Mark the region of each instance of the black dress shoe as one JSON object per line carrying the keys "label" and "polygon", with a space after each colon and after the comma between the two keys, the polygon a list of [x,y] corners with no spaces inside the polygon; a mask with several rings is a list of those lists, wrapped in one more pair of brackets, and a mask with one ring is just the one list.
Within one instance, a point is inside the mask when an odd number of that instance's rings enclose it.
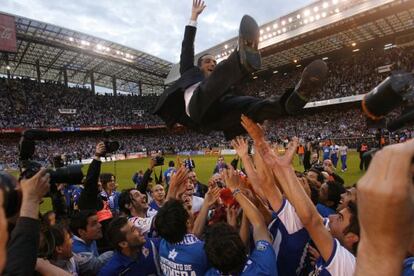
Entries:
{"label": "black dress shoe", "polygon": [[244,15],[241,21],[239,29],[238,47],[240,60],[240,64],[249,72],[253,72],[259,70],[261,67],[261,56],[258,47],[260,32],[259,27],[256,21],[252,17],[248,15]]}
{"label": "black dress shoe", "polygon": [[302,73],[301,79],[297,84],[293,92],[287,99],[285,103],[285,109],[288,114],[293,114],[301,110],[305,105],[308,101],[311,95],[316,92],[322,87],[326,80],[327,76],[328,68],[325,62],[321,60],[315,60],[306,67]]}

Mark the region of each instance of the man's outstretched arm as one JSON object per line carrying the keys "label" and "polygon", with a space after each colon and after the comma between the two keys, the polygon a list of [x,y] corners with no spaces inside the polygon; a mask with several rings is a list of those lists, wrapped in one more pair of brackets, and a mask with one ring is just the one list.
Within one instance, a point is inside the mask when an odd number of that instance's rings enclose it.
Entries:
{"label": "man's outstretched arm", "polygon": [[190,69],[194,66],[194,42],[196,31],[197,18],[202,12],[206,6],[203,1],[199,0],[193,0],[192,10],[191,12],[190,23],[186,27],[184,37],[182,44],[180,59],[180,73],[181,75],[185,72]]}

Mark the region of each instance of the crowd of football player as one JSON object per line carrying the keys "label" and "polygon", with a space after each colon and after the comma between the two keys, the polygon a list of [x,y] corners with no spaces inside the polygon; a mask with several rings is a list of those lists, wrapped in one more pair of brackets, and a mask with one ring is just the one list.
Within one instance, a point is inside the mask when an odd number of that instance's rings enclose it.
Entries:
{"label": "crowd of football player", "polygon": [[[386,147],[375,154],[369,165],[362,158],[369,154],[370,146],[362,142],[358,149],[361,157],[361,170],[368,169],[358,183],[347,183],[336,173],[340,168],[345,172],[348,147],[343,144],[325,144],[321,149],[311,143],[302,146],[294,136],[286,147],[272,147],[263,129],[244,116],[243,122],[253,143],[254,154],[249,153],[249,142],[243,137],[230,141],[237,154],[231,163],[225,163],[223,158],[219,157],[207,183],[199,183],[196,169],[206,164],[197,164],[189,157],[181,162],[167,160],[169,167],[161,177],[155,173],[156,160],[152,158],[147,169],[133,175],[128,189],[118,191],[118,181],[112,173],[101,173],[101,160],[105,155],[105,145],[100,141],[93,150],[93,158],[82,186],[68,183],[50,183],[49,173],[43,169],[30,178],[17,180],[5,172],[0,173],[0,184],[13,183],[22,194],[20,210],[6,220],[3,207],[0,207],[0,267],[5,275],[32,275],[34,271],[46,275],[308,275],[313,272],[322,275],[354,275],[355,271],[366,272],[367,258],[401,257],[396,272],[404,268],[406,275],[412,275],[413,255],[412,184],[413,171],[410,165],[414,150],[414,140]],[[52,210],[39,216],[39,204],[47,193],[52,199]],[[299,171],[294,170],[292,160],[297,153],[304,167]],[[2,189],[0,200],[7,202],[6,194]]]}

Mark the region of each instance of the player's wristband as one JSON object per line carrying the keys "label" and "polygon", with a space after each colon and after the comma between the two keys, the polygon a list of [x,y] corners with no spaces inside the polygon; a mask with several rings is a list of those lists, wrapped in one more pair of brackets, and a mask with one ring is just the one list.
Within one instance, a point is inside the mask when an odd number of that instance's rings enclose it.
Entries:
{"label": "player's wristband", "polygon": [[232,193],[233,197],[234,197],[242,191],[238,188],[236,188]]}

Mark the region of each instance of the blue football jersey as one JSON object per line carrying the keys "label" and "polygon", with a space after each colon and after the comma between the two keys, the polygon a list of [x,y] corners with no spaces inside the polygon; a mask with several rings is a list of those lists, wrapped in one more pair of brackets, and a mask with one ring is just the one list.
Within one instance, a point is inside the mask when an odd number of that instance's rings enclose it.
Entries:
{"label": "blue football jersey", "polygon": [[312,275],[329,276],[350,276],[354,275],[356,264],[356,259],[354,255],[341,245],[338,240],[334,239],[334,244],[332,253],[330,257],[326,262],[320,257],[315,265],[315,269]]}
{"label": "blue football jersey", "polygon": [[[263,276],[278,276],[275,260],[276,256],[272,246],[269,242],[265,241],[257,241],[254,249],[249,257],[243,270],[239,275],[244,276],[262,275]],[[219,276],[223,274],[216,269],[212,268],[204,275],[209,276]]]}
{"label": "blue football jersey", "polygon": [[113,256],[103,268],[99,271],[99,276],[116,275],[159,275],[161,274],[159,267],[158,259],[158,255],[159,239],[147,239],[144,245],[138,253],[137,259],[131,258],[122,254],[118,251],[115,252]]}
{"label": "blue football jersey", "polygon": [[323,160],[329,159],[330,157],[331,148],[328,146],[324,146],[323,149]]}
{"label": "blue football jersey", "polygon": [[204,242],[200,240],[195,236],[191,234],[186,234],[182,242],[172,244],[163,239],[161,240],[159,249],[160,261],[160,265],[163,275],[184,275],[182,276],[204,275],[209,268],[206,255],[204,251]]}
{"label": "blue football jersey", "polygon": [[296,275],[298,271],[300,271],[303,265],[304,258],[307,252],[307,245],[310,240],[309,234],[303,226],[293,206],[285,199],[283,199],[282,207],[276,213],[276,218],[270,223],[268,227],[273,239],[273,248],[276,254],[275,256],[279,275]]}

